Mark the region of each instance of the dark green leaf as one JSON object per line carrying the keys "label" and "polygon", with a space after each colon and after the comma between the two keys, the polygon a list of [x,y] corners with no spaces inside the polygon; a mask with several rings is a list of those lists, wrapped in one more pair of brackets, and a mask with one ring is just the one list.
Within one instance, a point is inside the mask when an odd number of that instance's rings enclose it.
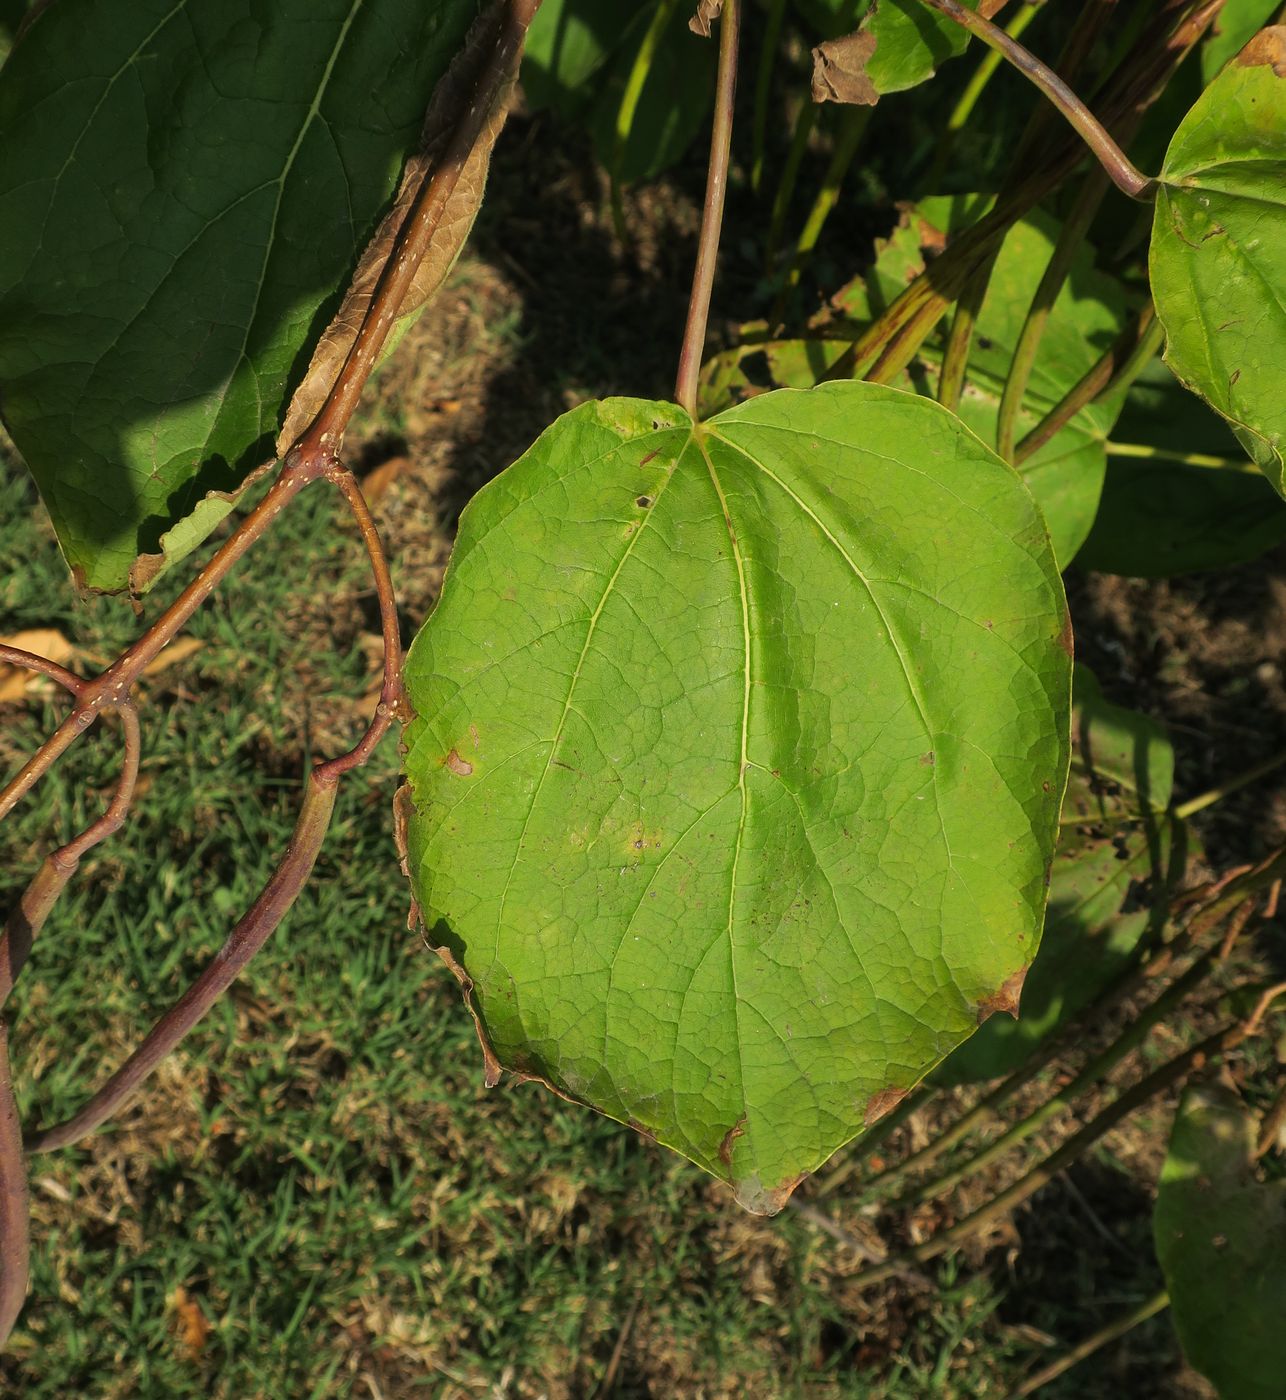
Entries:
{"label": "dark green leaf", "polygon": [[587,404],[563,418],[467,507],[439,606],[410,651],[406,683],[419,718],[407,732],[408,867],[428,932],[462,967],[481,1028],[500,1062],[645,1130],[727,1181],[751,1210],[778,1210],[793,1186],[962,1040],[1031,958],[1038,938],[1067,760],[1069,668],[1061,587],[1041,519],[1015,474],[936,404],[890,388],[848,382],[760,396],[698,427],[675,405],[620,399]]}
{"label": "dark green leaf", "polygon": [[1180,456],[1199,454],[1246,464],[1247,470],[1194,466],[1164,458],[1150,460],[1110,456],[1100,508],[1077,562],[1084,568],[1140,577],[1166,577],[1191,571],[1220,568],[1252,560],[1286,539],[1286,505],[1260,473],[1254,471],[1224,420],[1181,386],[1159,359],[1147,368],[1131,388],[1112,436],[1123,443],[1142,444]]}
{"label": "dark green leaf", "polygon": [[1187,1091],[1178,1111],[1158,1189],[1153,1225],[1156,1249],[1170,1295],[1172,1319],[1189,1362],[1213,1381],[1222,1400],[1279,1400],[1283,1378],[1283,1323],[1286,1313],[1286,1181],[1260,1182],[1253,1161],[1256,1136],[1255,1118],[1235,1093],[1212,1084]]}
{"label": "dark green leaf", "polygon": [[522,83],[530,106],[535,112],[550,106],[562,115],[571,115],[585,106],[593,96],[590,81],[620,44],[631,19],[639,8],[622,0],[545,0],[531,27],[523,60]]}
{"label": "dark green leaf", "polygon": [[718,45],[693,33],[687,26],[693,7],[684,2],[675,6],[649,67],[642,91],[617,165],[618,123],[622,98],[644,36],[658,7],[654,2],[638,7],[613,60],[588,119],[598,158],[625,184],[652,179],[679,160],[706,125],[712,109]]}
{"label": "dark green leaf", "polygon": [[[271,453],[281,411],[393,191],[405,156],[415,146],[429,97],[477,12],[476,0],[367,0],[131,0],[129,4],[60,0],[43,12],[0,75],[0,383],[6,424],[34,473],[69,563],[92,588],[122,589],[137,555],[153,550],[213,489],[233,490]],[[190,549],[228,507],[221,505],[181,545]]]}

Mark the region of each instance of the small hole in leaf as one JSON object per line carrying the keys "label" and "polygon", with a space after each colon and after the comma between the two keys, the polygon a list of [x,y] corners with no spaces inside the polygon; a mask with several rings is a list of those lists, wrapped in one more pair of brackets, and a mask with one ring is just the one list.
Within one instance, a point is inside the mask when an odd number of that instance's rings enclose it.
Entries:
{"label": "small hole in leaf", "polygon": [[636,505],[641,508],[646,509],[650,507],[652,503],[652,499],[645,495],[637,497]]}

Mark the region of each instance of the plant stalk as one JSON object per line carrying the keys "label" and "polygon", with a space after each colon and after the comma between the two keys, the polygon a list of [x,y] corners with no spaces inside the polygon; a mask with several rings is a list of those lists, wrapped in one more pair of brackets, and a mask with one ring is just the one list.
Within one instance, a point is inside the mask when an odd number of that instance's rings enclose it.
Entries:
{"label": "plant stalk", "polygon": [[952,0],[919,0],[924,4],[971,32],[1023,73],[1049,100],[1065,118],[1089,148],[1114,184],[1131,198],[1147,201],[1155,197],[1157,181],[1139,172],[1100,122],[1056,73],[997,25]]}
{"label": "plant stalk", "polygon": [[0,1346],[6,1341],[24,1304],[29,1279],[29,1209],[27,1177],[18,1112],[12,1088],[11,1066],[8,1049],[8,1027],[0,1016]]}
{"label": "plant stalk", "polygon": [[98,1128],[129,1101],[157,1066],[207,1013],[278,926],[292,906],[312,870],[330,822],[338,790],[336,780],[323,781],[317,768],[308,775],[299,816],[287,851],[257,899],[195,982],[155,1024],[140,1046],[78,1112],[65,1122],[33,1133],[26,1144],[29,1155],[71,1145]]}
{"label": "plant stalk", "polygon": [[141,732],[136,708],[130,700],[116,707],[123,729],[123,756],[121,773],[112,798],[104,812],[80,834],[47,857],[9,915],[0,942],[0,1009],[5,1005],[38,934],[60,896],[86,854],[121,828],[126,819],[136,786],[141,756]]}
{"label": "plant stalk", "polygon": [[740,21],[740,0],[725,0],[719,17],[720,39],[714,115],[706,189],[696,263],[675,388],[675,399],[695,421],[697,414],[698,379],[703,355],[726,196],[736,84]]}
{"label": "plant stalk", "polygon": [[1012,1400],[1019,1400],[1034,1393],[1104,1347],[1128,1333],[1169,1306],[1169,1293],[1162,1290],[1137,1306],[1124,1316],[1111,1322],[1026,1379],[1012,1394]]}
{"label": "plant stalk", "polygon": [[1154,305],[1149,301],[1136,320],[1068,393],[1016,444],[1013,461],[1019,466],[1051,440],[1087,405],[1108,397],[1131,384],[1154,357],[1164,339],[1164,331],[1156,318]]}
{"label": "plant stalk", "polygon": [[926,1262],[973,1235],[1032,1196],[1074,1162],[1111,1129],[1157,1095],[1181,1083],[1190,1073],[1235,1048],[1252,1032],[1251,1020],[1234,1022],[1186,1050],[1133,1086],[1086,1124],[1064,1144],[993,1199],[932,1238],[850,1279],[850,1286],[865,1289],[897,1275],[902,1269]]}
{"label": "plant stalk", "polygon": [[[963,1179],[976,1174],[1012,1148],[1022,1143],[1101,1080],[1143,1042],[1154,1027],[1163,1021],[1211,971],[1217,962],[1216,950],[1208,950],[1148,1006],[1115,1041],[1090,1060],[1068,1084],[966,1161],[946,1171],[909,1193],[905,1200],[919,1202],[935,1199]],[[896,1175],[916,1166],[915,1162],[907,1161]]]}

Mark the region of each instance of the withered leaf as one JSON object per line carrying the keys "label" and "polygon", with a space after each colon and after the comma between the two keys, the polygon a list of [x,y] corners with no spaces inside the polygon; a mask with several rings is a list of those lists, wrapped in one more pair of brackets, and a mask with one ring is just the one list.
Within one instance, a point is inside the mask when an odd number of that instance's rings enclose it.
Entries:
{"label": "withered leaf", "polygon": [[818,103],[829,101],[860,105],[876,105],[880,94],[868,75],[867,66],[876,48],[877,36],[869,30],[859,29],[853,33],[821,44],[812,50],[814,62],[812,97]]}
{"label": "withered leaf", "polygon": [[711,37],[713,23],[721,13],[723,0],[699,0],[696,11],[688,23],[691,31],[703,37]]}
{"label": "withered leaf", "polygon": [[[493,51],[509,8],[505,0],[494,0],[470,31],[466,43],[435,90],[426,115],[419,152],[409,158],[395,202],[363,253],[343,303],[318,344],[307,371],[291,401],[275,448],[279,458],[284,455],[315,417],[344,365],[398,234],[425,181],[431,177],[452,134],[474,94],[478,76]],[[507,116],[520,54],[505,82],[499,87],[486,121],[460,175],[399,312],[395,325],[422,309],[442,287],[467,238],[483,196],[491,152]]]}

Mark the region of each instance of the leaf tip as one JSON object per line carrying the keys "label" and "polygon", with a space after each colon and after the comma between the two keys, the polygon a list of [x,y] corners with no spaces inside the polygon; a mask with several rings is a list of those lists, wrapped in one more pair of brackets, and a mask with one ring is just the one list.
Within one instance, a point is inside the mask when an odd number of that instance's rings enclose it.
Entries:
{"label": "leaf tip", "polygon": [[995,992],[981,999],[977,1005],[977,1017],[979,1026],[997,1012],[1005,1013],[1018,1020],[1021,994],[1028,968],[1024,966],[1008,976]]}
{"label": "leaf tip", "polygon": [[757,1172],[743,1180],[732,1183],[736,1201],[742,1208],[755,1215],[774,1216],[785,1207],[793,1193],[808,1176],[809,1172],[801,1172],[773,1187],[765,1187]]}

